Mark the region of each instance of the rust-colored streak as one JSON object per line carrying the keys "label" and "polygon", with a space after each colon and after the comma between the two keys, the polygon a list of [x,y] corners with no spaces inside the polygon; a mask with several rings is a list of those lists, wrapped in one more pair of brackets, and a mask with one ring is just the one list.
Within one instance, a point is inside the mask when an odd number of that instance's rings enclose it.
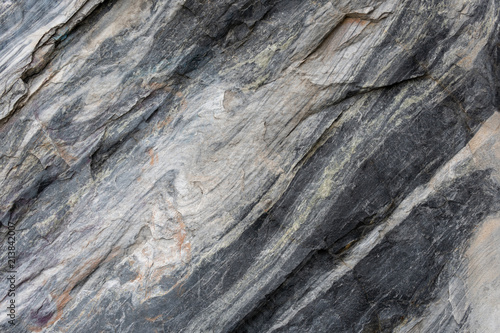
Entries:
{"label": "rust-colored streak", "polygon": [[94,259],[87,262],[79,269],[76,269],[75,273],[70,277],[69,282],[67,286],[64,290],[61,295],[58,296],[53,293],[51,293],[52,298],[55,299],[56,304],[57,308],[55,315],[44,325],[40,326],[28,326],[28,330],[35,332],[41,332],[44,328],[52,326],[55,323],[61,318],[63,314],[63,310],[67,304],[72,299],[70,293],[78,283],[84,279],[93,272],[102,261],[102,259]]}
{"label": "rust-colored streak", "polygon": [[162,318],[162,314],[159,315],[153,318],[146,317],[145,319],[150,322],[154,322],[157,321],[157,320]]}
{"label": "rust-colored streak", "polygon": [[183,253],[185,253],[188,261],[190,259],[191,251],[191,244],[188,242],[186,242],[187,233],[186,226],[183,220],[182,214],[178,211],[170,201],[166,200],[168,207],[173,211],[175,215],[175,219],[178,225],[174,234],[173,233],[173,238],[176,240],[179,253],[182,256]]}
{"label": "rust-colored streak", "polygon": [[179,252],[181,251],[186,237],[186,234],[185,225],[183,221],[180,221],[178,230],[174,235],[174,236],[177,241]]}
{"label": "rust-colored streak", "polygon": [[155,153],[153,148],[150,148],[148,151],[148,153],[151,159],[150,161],[150,165],[153,165],[158,162],[158,153]]}

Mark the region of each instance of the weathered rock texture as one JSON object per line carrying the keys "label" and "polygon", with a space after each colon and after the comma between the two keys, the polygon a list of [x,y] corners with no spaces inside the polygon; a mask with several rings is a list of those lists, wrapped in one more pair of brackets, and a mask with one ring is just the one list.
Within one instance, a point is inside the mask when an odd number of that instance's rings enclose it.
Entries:
{"label": "weathered rock texture", "polygon": [[0,211],[3,245],[0,262],[4,274],[0,284],[1,309],[8,307],[7,225],[16,225],[16,326],[9,325],[5,309],[0,316],[1,332],[500,332],[500,95],[499,0],[155,0],[10,0],[0,2]]}

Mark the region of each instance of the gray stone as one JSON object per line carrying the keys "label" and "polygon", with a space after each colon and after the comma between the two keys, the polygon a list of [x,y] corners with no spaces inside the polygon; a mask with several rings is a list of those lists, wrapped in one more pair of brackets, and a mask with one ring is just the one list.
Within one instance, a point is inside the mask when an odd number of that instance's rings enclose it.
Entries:
{"label": "gray stone", "polygon": [[[362,0],[342,1],[218,0],[109,0],[19,0],[0,3],[0,231],[2,236],[0,297],[0,332],[500,332],[500,251],[500,139],[499,0]],[[8,317],[10,275],[15,274],[15,326]],[[9,266],[9,246],[15,246],[15,265]],[[15,227],[15,245],[9,245],[9,226]]]}

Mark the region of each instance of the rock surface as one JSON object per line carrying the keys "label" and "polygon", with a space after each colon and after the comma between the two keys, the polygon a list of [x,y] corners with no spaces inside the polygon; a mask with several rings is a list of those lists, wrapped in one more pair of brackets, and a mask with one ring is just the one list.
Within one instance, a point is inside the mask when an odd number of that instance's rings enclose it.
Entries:
{"label": "rock surface", "polygon": [[[2,268],[0,332],[500,332],[500,50],[500,2],[496,0],[216,0],[57,0],[8,0],[0,3],[0,210],[2,245],[0,264]],[[8,317],[10,274],[15,267],[15,327]],[[8,226],[15,226],[15,266],[9,266]]]}

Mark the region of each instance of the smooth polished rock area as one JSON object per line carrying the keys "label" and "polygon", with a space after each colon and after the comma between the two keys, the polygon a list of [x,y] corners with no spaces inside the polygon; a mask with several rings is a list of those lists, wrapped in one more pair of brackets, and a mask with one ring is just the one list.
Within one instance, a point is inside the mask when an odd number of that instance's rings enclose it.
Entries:
{"label": "smooth polished rock area", "polygon": [[0,2],[0,214],[2,246],[0,253],[0,332],[169,332],[493,332],[500,332],[500,0],[7,0]]}

